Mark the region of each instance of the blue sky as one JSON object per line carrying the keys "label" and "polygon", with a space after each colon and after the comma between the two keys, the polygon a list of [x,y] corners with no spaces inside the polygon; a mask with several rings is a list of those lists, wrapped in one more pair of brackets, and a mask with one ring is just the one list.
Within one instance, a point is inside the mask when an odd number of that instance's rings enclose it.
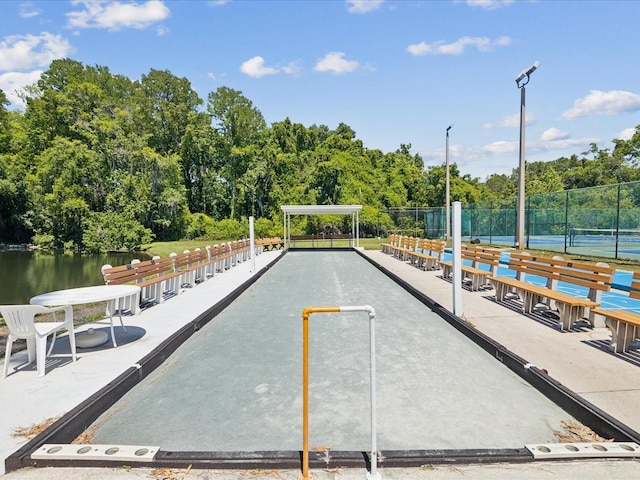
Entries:
{"label": "blue sky", "polygon": [[323,124],[334,129],[341,121],[351,127],[367,148],[393,152],[402,144],[412,144],[412,152],[422,155],[427,166],[445,163],[445,132],[450,123],[450,162],[456,162],[461,172],[483,180],[492,173],[509,174],[518,165],[520,94],[514,79],[535,60],[541,63],[526,88],[527,119],[526,160],[546,161],[587,151],[593,141],[601,148],[613,148],[613,138],[629,139],[640,120],[640,46],[637,23],[640,13],[640,1],[478,0],[361,0],[79,1],[4,1],[0,2],[0,86],[13,102],[13,108],[22,108],[17,91],[36,80],[55,58],[71,58],[84,64],[107,66],[112,73],[138,80],[151,69],[166,70],[179,77],[187,77],[202,99],[222,85],[241,91],[261,111],[268,124],[289,118],[306,126]]}

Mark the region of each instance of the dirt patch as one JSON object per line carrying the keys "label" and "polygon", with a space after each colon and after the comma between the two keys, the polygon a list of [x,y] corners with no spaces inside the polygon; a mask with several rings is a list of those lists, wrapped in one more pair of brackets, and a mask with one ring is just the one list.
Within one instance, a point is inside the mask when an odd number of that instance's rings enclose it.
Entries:
{"label": "dirt patch", "polygon": [[13,430],[12,435],[14,437],[20,437],[25,438],[29,440],[40,434],[58,420],[62,416],[55,416],[47,419],[39,423],[31,425],[27,427],[17,427]]}
{"label": "dirt patch", "polygon": [[562,443],[576,443],[595,442],[600,443],[609,442],[613,442],[613,439],[605,439],[594,432],[590,428],[575,421],[560,421],[563,431],[554,430],[554,434],[558,437],[558,441]]}

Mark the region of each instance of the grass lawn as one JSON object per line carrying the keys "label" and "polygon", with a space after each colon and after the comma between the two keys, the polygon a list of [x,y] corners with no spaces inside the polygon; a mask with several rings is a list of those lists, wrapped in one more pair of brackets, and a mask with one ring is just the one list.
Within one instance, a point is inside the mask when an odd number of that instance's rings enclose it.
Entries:
{"label": "grass lawn", "polygon": [[[212,245],[222,243],[226,241],[214,240],[209,241],[205,240],[179,240],[181,241],[161,242],[154,242],[145,248],[148,253],[152,255],[157,255],[163,257],[167,257],[171,252],[180,253],[187,249],[192,251],[197,247],[203,249],[208,245]],[[376,238],[368,238],[364,239],[360,239],[360,245],[368,250],[380,249],[380,244],[386,241],[386,237],[380,240]],[[350,241],[346,240],[335,240],[332,245],[339,247],[348,247]],[[329,241],[326,241],[326,247],[329,247]],[[303,246],[301,242],[299,246]]]}

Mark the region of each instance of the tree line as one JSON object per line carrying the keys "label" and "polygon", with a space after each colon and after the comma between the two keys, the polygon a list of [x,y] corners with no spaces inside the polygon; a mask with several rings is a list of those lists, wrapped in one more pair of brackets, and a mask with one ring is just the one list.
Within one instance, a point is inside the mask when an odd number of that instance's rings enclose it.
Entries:
{"label": "tree line", "polygon": [[[24,91],[25,110],[9,110],[6,95],[0,89],[0,242],[13,243],[33,242],[43,247],[98,251],[140,248],[154,240],[240,237],[247,234],[248,216],[255,216],[258,236],[281,235],[282,204],[362,204],[361,232],[367,236],[394,227],[386,210],[390,208],[445,205],[445,165],[425,168],[421,156],[412,153],[408,142],[393,152],[365,148],[352,129],[342,122],[334,130],[324,125],[305,126],[287,119],[267,125],[259,109],[241,92],[224,86],[201,99],[186,78],[178,78],[166,70],[151,70],[138,81],[113,73],[105,66],[88,66],[70,59],[54,60],[37,82]],[[615,140],[613,152],[593,146],[589,152],[549,162],[527,164],[527,193],[538,193],[640,179],[640,127],[635,134],[629,141]],[[517,188],[517,169],[510,175],[492,175],[484,182],[463,174],[454,163],[450,166],[451,198],[465,203],[514,196]],[[301,234],[350,229],[350,219],[327,217],[295,218],[293,228]]]}

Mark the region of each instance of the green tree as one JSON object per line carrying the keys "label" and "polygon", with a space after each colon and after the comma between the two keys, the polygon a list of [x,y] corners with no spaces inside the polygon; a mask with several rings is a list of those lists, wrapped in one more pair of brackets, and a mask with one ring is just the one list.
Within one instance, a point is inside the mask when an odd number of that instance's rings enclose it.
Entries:
{"label": "green tree", "polygon": [[82,247],[82,220],[90,211],[101,210],[104,204],[106,190],[103,180],[106,175],[106,170],[96,154],[79,141],[58,138],[53,141],[51,146],[37,158],[37,173],[33,179],[34,205],[37,215],[35,228],[38,234],[52,234],[55,247],[61,247],[66,243],[71,242],[77,247]]}
{"label": "green tree", "polygon": [[176,77],[166,70],[162,71],[152,69],[147,75],[143,75],[140,83],[140,87],[136,95],[136,101],[139,105],[134,114],[134,120],[139,129],[138,134],[148,135],[148,145],[162,155],[170,155],[180,152],[183,138],[188,126],[193,119],[198,107],[203,102],[192,88],[188,79]]}
{"label": "green tree", "polygon": [[638,167],[640,163],[640,124],[635,129],[633,136],[628,140],[613,139],[615,145],[613,155],[616,158],[621,159],[628,165],[632,167]]}
{"label": "green tree", "polygon": [[260,111],[239,91],[224,87],[220,87],[214,92],[208,94],[207,112],[211,115],[215,130],[223,137],[222,147],[218,152],[221,168],[220,175],[225,178],[228,185],[230,196],[230,218],[236,218],[239,189],[239,181],[247,170],[251,155],[251,146],[260,140],[261,134],[266,127],[264,119]]}
{"label": "green tree", "polygon": [[112,212],[107,213],[99,212],[92,212],[84,219],[83,232],[83,242],[84,250],[90,252],[103,252],[123,250],[134,251],[140,251],[143,245],[151,243],[153,237],[150,229],[146,228],[134,219]]}
{"label": "green tree", "polygon": [[10,103],[7,98],[4,92],[0,88],[0,154],[9,152],[10,140],[10,116],[6,108]]}
{"label": "green tree", "polygon": [[560,175],[553,167],[547,167],[539,178],[531,178],[531,176],[527,175],[527,182],[525,190],[527,195],[531,195],[555,192],[564,190],[564,184]]}
{"label": "green tree", "polygon": [[486,190],[491,197],[499,199],[503,199],[516,196],[517,194],[517,183],[511,178],[504,174],[497,174],[493,173],[488,177],[485,183]]}
{"label": "green tree", "polygon": [[[460,172],[456,163],[449,164],[450,188],[450,202],[459,201],[463,204],[476,203],[480,201],[483,197],[484,188],[477,178],[472,178],[468,175],[460,176]],[[446,164],[441,166],[435,166],[428,169],[426,174],[427,182],[427,201],[429,206],[442,207],[446,206]]]}
{"label": "green tree", "polygon": [[191,212],[201,212],[211,215],[216,215],[219,201],[213,187],[219,170],[217,151],[223,141],[211,126],[210,117],[205,113],[191,114],[191,119],[185,130],[181,144],[180,156],[189,208]]}

